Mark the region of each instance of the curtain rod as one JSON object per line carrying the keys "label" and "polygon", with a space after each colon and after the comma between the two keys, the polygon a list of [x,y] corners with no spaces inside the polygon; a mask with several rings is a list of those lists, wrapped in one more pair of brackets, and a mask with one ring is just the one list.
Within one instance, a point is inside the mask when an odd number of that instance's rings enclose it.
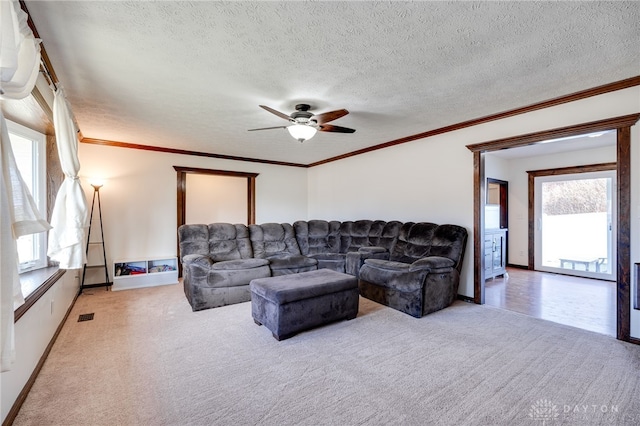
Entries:
{"label": "curtain rod", "polygon": [[[52,65],[50,61],[42,40],[40,44],[41,52],[41,64],[40,68],[43,73],[45,77],[49,82],[49,84],[54,86],[54,90],[58,88],[59,81],[54,70]],[[22,10],[27,14],[27,22],[29,26],[32,31],[35,38],[40,39],[40,37],[36,27],[29,13],[28,9],[24,0],[19,0],[20,5]]]}

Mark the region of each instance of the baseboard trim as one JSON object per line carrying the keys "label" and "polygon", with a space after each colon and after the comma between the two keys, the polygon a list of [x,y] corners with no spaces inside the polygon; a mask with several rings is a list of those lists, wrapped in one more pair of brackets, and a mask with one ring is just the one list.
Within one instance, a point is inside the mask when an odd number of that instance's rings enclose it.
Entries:
{"label": "baseboard trim", "polygon": [[640,345],[640,338],[630,337],[629,340],[629,342],[633,344]]}
{"label": "baseboard trim", "polygon": [[473,297],[466,296],[458,294],[457,297],[457,299],[468,303],[475,303]]}
{"label": "baseboard trim", "polygon": [[510,268],[520,269],[529,270],[528,266],[524,265],[509,264],[509,262],[506,266]]}
{"label": "baseboard trim", "polygon": [[45,362],[53,346],[72,310],[79,295],[79,291],[75,296],[64,317],[60,323],[32,373],[22,389],[8,413],[7,416],[2,423],[2,426],[11,426],[18,414]]}

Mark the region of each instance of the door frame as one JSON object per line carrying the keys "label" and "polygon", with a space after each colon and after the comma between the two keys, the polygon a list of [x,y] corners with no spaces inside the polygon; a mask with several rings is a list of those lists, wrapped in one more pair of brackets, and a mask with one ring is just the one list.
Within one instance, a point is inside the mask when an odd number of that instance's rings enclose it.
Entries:
{"label": "door frame", "polygon": [[640,114],[631,114],[612,118],[538,132],[475,144],[467,145],[468,149],[473,152],[474,186],[474,302],[478,304],[485,304],[484,270],[482,266],[484,233],[484,212],[486,200],[486,187],[484,153],[535,144],[546,140],[611,130],[616,130],[617,138],[616,148],[617,198],[617,251],[616,255],[617,271],[616,297],[617,301],[617,340],[630,341],[630,297],[631,275],[630,241],[631,221],[630,217],[631,205],[631,126],[635,125],[640,118]]}
{"label": "door frame", "polygon": [[[176,229],[185,224],[186,218],[186,203],[187,187],[186,189],[187,174],[195,174],[247,178],[247,224],[255,224],[256,210],[255,205],[256,179],[259,173],[255,173],[231,171],[211,169],[206,169],[189,167],[173,166],[177,173],[177,225]],[[178,262],[179,272],[179,276],[182,276],[181,262]],[[176,239],[177,245],[177,249],[176,253],[180,254],[179,243]]]}
{"label": "door frame", "polygon": [[255,224],[255,183],[258,173],[254,173],[208,169],[188,167],[173,166],[177,173],[177,227],[185,224],[186,216],[186,178],[187,174],[197,174],[247,178],[247,224]]}

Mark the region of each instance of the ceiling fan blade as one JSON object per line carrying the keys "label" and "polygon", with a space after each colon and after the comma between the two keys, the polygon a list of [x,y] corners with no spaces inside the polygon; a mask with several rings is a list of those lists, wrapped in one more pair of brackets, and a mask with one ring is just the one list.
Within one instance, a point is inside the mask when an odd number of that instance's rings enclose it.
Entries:
{"label": "ceiling fan blade", "polygon": [[319,128],[320,131],[329,132],[349,133],[353,133],[357,130],[353,129],[339,126],[329,125],[320,125]]}
{"label": "ceiling fan blade", "polygon": [[278,126],[274,127],[258,128],[252,129],[248,129],[248,131],[266,130],[273,129],[280,129],[288,127],[286,126]]}
{"label": "ceiling fan blade", "polygon": [[260,107],[273,114],[288,121],[292,120],[290,116],[273,109],[267,106],[261,105],[259,105]]}
{"label": "ceiling fan blade", "polygon": [[317,121],[319,125],[338,119],[350,113],[345,109],[340,109],[342,110],[337,110],[324,113],[313,116],[313,119]]}

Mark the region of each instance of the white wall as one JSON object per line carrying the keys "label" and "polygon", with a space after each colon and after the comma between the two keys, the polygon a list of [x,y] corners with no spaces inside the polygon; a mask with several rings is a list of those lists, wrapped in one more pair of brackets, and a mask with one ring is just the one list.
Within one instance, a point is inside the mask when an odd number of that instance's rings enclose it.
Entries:
{"label": "white wall", "polygon": [[[89,178],[101,178],[106,181],[100,191],[107,258],[110,268],[114,260],[120,260],[176,256],[177,236],[176,232],[177,214],[177,173],[172,166],[204,168],[252,173],[260,173],[256,179],[256,223],[275,222],[289,222],[307,218],[307,170],[303,168],[268,165],[256,163],[234,161],[79,143],[79,156],[81,167],[79,175],[91,209],[93,190],[89,183]],[[92,228],[92,241],[96,230]]]}
{"label": "white wall", "polygon": [[186,174],[185,224],[207,224],[216,222],[239,223],[247,225],[248,213],[248,179],[244,177],[225,176],[202,174]]}
{"label": "white wall", "polygon": [[17,397],[24,387],[39,361],[79,290],[79,270],[69,270],[15,323],[15,342],[17,357],[16,362],[12,365],[11,370],[1,373],[1,400],[2,420],[4,421],[9,411],[15,402]]}
{"label": "white wall", "polygon": [[309,170],[309,216],[341,220],[368,219],[376,220],[425,221],[456,224],[466,227],[470,235],[463,267],[463,279],[459,292],[467,296],[473,296],[473,253],[471,249],[473,224],[473,155],[465,146],[459,132],[455,132],[376,151],[315,167]]}
{"label": "white wall", "polygon": [[[510,137],[640,112],[640,87],[627,89],[516,116],[380,150],[315,167],[309,170],[309,217],[341,219],[379,219],[416,220],[459,224],[467,228],[473,241],[473,157],[466,145]],[[640,161],[638,124],[632,130],[633,157],[632,174],[633,197],[632,202],[632,260],[640,263],[640,180],[638,176]],[[459,292],[468,297],[473,297],[473,255],[472,244],[468,244]],[[632,336],[640,337],[640,311],[632,310]],[[513,214],[518,214],[517,204]],[[549,163],[545,168],[554,167]]]}
{"label": "white wall", "polygon": [[509,181],[509,160],[501,158],[495,155],[489,153],[485,155],[485,178],[490,178],[502,180]]}

